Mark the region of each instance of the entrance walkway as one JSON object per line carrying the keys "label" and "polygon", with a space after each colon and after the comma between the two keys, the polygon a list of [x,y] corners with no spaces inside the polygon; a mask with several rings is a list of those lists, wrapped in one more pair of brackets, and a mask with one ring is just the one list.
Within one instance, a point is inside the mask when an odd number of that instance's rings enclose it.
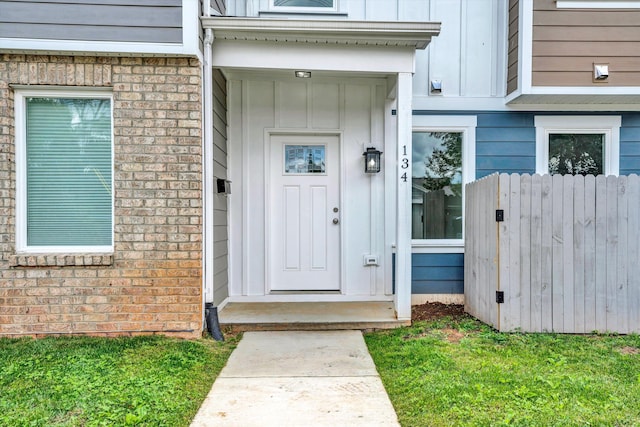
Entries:
{"label": "entrance walkway", "polygon": [[216,426],[279,426],[399,426],[396,415],[376,370],[360,331],[290,331],[246,332],[213,386],[191,425],[193,427]]}

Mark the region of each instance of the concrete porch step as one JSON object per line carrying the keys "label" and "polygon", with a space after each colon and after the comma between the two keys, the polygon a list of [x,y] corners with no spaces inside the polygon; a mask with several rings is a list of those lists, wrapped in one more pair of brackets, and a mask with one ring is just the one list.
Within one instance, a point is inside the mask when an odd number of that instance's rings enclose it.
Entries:
{"label": "concrete porch step", "polygon": [[356,329],[360,330],[375,329],[390,329],[411,324],[410,320],[400,320],[396,318],[393,302],[262,302],[257,303],[229,303],[218,312],[219,321],[221,328],[235,332],[249,331],[308,330],[333,330]]}

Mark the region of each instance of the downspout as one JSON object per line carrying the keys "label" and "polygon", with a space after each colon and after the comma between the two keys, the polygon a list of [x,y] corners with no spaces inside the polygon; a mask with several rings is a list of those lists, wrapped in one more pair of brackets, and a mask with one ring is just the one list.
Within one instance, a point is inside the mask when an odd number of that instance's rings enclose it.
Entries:
{"label": "downspout", "polygon": [[[208,331],[215,340],[224,341],[218,322],[217,309],[214,305],[213,286],[213,263],[208,261],[213,253],[213,199],[214,195],[213,190],[213,98],[212,46],[214,39],[212,28],[205,29],[204,48],[203,81],[203,145],[202,149],[203,157],[203,206],[204,212],[203,235],[203,273],[203,311],[202,316],[206,323]],[[210,7],[204,7],[203,13],[205,17],[210,16]]]}

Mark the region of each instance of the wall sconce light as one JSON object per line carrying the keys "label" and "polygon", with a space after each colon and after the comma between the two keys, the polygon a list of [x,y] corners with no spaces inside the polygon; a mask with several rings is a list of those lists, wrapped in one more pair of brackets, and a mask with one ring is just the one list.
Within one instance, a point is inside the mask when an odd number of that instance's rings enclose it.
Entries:
{"label": "wall sconce light", "polygon": [[376,173],[380,172],[381,168],[381,156],[382,152],[378,150],[373,147],[369,147],[363,154],[365,158],[365,173]]}
{"label": "wall sconce light", "polygon": [[295,76],[298,78],[311,78],[311,71],[307,71],[299,70],[300,71],[295,71]]}

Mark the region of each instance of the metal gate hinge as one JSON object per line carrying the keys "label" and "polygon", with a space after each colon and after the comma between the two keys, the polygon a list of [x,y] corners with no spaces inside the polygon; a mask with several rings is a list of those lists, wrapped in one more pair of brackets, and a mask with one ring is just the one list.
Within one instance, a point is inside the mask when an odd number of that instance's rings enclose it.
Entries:
{"label": "metal gate hinge", "polygon": [[504,291],[496,291],[496,303],[500,304],[504,303]]}

